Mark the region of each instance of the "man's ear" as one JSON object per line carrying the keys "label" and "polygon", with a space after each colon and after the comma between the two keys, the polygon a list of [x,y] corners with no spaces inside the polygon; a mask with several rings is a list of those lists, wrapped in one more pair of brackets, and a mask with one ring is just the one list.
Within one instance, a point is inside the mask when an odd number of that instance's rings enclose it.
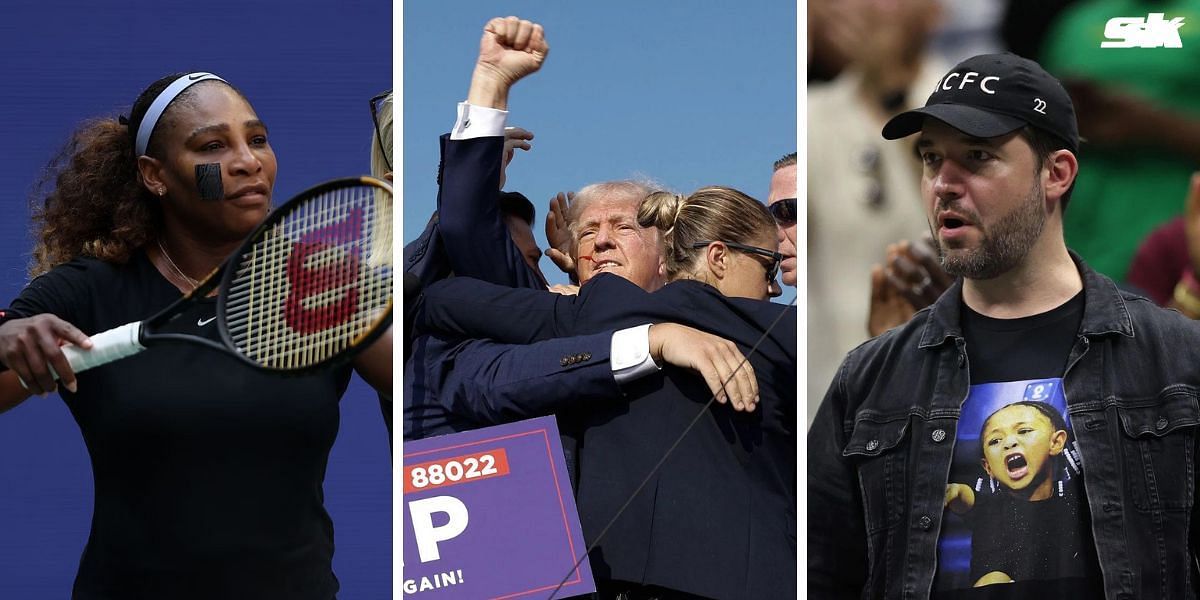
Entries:
{"label": "man's ear", "polygon": [[1046,178],[1044,187],[1046,202],[1050,203],[1059,204],[1062,198],[1070,188],[1078,173],[1078,162],[1074,154],[1070,150],[1061,149],[1052,152],[1045,162],[1044,168],[1046,172]]}
{"label": "man's ear", "polygon": [[990,468],[986,459],[981,459],[981,463],[986,473],[987,473],[989,477],[993,477],[992,472],[991,474]]}
{"label": "man's ear", "polygon": [[146,155],[138,156],[137,163],[137,167],[139,178],[143,185],[152,195],[159,196],[163,196],[166,191],[166,184],[164,176],[164,164],[159,160]]}

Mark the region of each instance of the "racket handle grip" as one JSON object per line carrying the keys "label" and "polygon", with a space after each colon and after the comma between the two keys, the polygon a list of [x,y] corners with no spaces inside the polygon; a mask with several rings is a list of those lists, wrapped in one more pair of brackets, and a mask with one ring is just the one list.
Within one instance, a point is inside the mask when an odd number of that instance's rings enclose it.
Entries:
{"label": "racket handle grip", "polygon": [[[123,325],[89,337],[94,345],[89,351],[70,344],[62,346],[61,350],[75,373],[77,373],[133,355],[145,349],[139,342],[141,323],[136,322]],[[49,371],[55,380],[61,379],[59,374],[49,365]],[[28,386],[24,380],[18,377],[20,384],[27,390]]]}
{"label": "racket handle grip", "polygon": [[73,345],[66,345],[61,348],[74,372],[78,373],[99,366],[133,355],[145,349],[139,342],[139,336],[141,328],[141,322],[134,322],[108,330],[90,337],[93,346],[89,351]]}

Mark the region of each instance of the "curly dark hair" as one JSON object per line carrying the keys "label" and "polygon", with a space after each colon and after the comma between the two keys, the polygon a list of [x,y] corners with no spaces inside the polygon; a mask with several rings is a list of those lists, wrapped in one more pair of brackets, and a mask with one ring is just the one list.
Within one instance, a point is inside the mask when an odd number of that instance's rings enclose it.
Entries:
{"label": "curly dark hair", "polygon": [[[175,73],[159,79],[142,92],[131,106],[129,119],[109,117],[85,121],[73,134],[69,141],[49,163],[34,187],[31,199],[34,245],[29,275],[36,276],[79,256],[88,256],[115,263],[126,263],[134,252],[156,237],[162,218],[160,202],[141,184],[134,147],[138,126],[154,99],[172,82],[187,73]],[[192,105],[194,85],[174,99],[157,123],[148,144],[147,155],[163,159],[162,133],[175,125],[179,105]],[[196,85],[210,84],[211,80]]]}

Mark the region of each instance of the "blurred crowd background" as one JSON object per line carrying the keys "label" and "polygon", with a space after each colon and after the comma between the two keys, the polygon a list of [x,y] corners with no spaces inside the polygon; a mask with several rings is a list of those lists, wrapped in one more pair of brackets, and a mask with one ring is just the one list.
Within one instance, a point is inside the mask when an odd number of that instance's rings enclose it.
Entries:
{"label": "blurred crowd background", "polygon": [[[1065,222],[1067,244],[1087,262],[1125,288],[1200,319],[1200,179],[1192,177],[1200,154],[1200,81],[1190,73],[1200,55],[1200,0],[1150,2],[1131,0],[810,0],[808,4],[807,204],[808,234],[808,413],[810,421],[844,355],[861,342],[907,320],[916,311],[932,303],[952,281],[938,268],[919,191],[921,164],[914,150],[915,137],[886,142],[879,132],[892,115],[924,104],[939,76],[961,60],[977,54],[1006,51],[1036,60],[1064,83],[1074,102],[1081,134],[1080,171]],[[1181,16],[1180,47],[1102,48],[1107,23],[1115,17],[1145,18],[1160,12],[1165,23]],[[1169,24],[1154,31],[1171,35]]]}

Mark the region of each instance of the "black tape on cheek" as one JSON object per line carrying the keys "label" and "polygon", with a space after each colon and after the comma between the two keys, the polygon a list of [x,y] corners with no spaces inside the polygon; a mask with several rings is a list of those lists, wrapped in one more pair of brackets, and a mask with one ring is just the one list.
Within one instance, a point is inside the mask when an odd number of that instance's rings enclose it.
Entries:
{"label": "black tape on cheek", "polygon": [[216,201],[224,199],[224,191],[220,163],[211,163],[209,164],[199,164],[195,165],[195,171],[196,183],[200,198],[204,200]]}

